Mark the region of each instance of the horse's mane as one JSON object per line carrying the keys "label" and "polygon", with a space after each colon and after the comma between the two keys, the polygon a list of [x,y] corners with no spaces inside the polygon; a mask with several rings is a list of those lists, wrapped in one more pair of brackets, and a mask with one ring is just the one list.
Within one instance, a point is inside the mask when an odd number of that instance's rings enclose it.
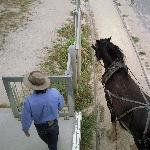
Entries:
{"label": "horse's mane", "polygon": [[108,39],[100,39],[98,43],[99,43],[101,48],[105,50],[104,51],[108,50],[107,51],[111,56],[112,58],[116,58],[120,60],[123,60],[124,56],[124,54],[123,54],[121,49],[117,46],[111,42],[110,43],[110,38]]}

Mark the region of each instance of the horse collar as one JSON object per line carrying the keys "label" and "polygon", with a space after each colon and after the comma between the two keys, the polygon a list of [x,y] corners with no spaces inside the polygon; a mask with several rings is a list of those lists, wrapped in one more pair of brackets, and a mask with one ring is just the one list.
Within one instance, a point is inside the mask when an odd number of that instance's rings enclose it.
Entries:
{"label": "horse collar", "polygon": [[125,64],[118,60],[114,60],[116,61],[113,61],[111,65],[110,65],[102,76],[102,83],[104,86],[107,82],[115,72],[121,68],[125,69],[128,73],[128,68]]}

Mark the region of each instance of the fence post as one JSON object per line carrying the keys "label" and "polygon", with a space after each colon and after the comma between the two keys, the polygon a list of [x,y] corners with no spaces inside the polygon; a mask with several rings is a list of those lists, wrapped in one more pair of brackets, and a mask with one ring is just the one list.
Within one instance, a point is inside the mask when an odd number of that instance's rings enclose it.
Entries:
{"label": "fence post", "polygon": [[10,106],[12,109],[13,114],[15,118],[18,118],[19,117],[19,113],[17,109],[16,101],[13,94],[10,83],[8,83],[7,79],[4,79],[2,78],[5,89],[10,103]]}
{"label": "fence post", "polygon": [[77,22],[78,18],[78,13],[76,9],[74,12],[74,19],[75,31],[75,36],[74,34],[75,38],[75,42],[76,42],[77,36],[77,29],[78,23],[77,25],[78,21]]}
{"label": "fence post", "polygon": [[76,26],[75,29],[76,31],[75,36],[76,34],[75,40],[77,55],[77,69],[78,67],[77,71],[77,75],[78,81],[80,79],[81,69],[81,13],[80,4],[80,0],[76,0],[76,6],[77,4],[76,13],[76,19],[74,19],[78,22],[74,25]]}
{"label": "fence post", "polygon": [[80,6],[80,0],[76,0],[77,12],[79,10]]}
{"label": "fence post", "polygon": [[75,48],[75,45],[70,45],[68,49],[71,59],[72,73],[73,73],[72,78],[73,76],[73,86],[76,90],[77,86],[77,56]]}
{"label": "fence post", "polygon": [[67,78],[66,82],[67,88],[67,92],[68,90],[67,94],[68,104],[69,110],[69,114],[72,118],[74,115],[74,109],[75,111],[74,102],[74,97],[73,92],[72,81],[72,77],[68,77],[70,78]]}

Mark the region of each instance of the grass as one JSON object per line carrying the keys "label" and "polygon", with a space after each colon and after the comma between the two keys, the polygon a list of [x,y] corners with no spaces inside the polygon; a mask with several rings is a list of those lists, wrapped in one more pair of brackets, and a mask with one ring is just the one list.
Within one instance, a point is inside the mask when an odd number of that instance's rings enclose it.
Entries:
{"label": "grass", "polygon": [[33,1],[34,0],[4,0],[1,2],[1,6],[5,7],[4,8],[4,9],[5,10],[1,11],[0,16],[0,48],[2,49],[5,42],[5,38],[8,36],[9,32],[14,31],[21,25],[23,24],[23,20],[25,19],[25,15],[24,14],[28,9],[30,5]]}
{"label": "grass", "polygon": [[60,75],[64,74],[65,71],[67,67],[67,60],[68,56],[67,55],[68,51],[67,50],[69,46],[70,45],[74,43],[74,36],[73,38],[74,29],[73,22],[72,24],[69,20],[68,24],[66,24],[57,31],[59,39],[58,37],[57,41],[53,42],[53,47],[50,49],[48,49],[48,57],[45,58],[45,59],[40,65],[42,69],[42,70],[46,71],[49,75]]}
{"label": "grass", "polygon": [[146,53],[142,51],[141,52],[140,50],[139,55],[146,55]]}
{"label": "grass", "polygon": [[93,140],[93,136],[92,136],[94,131],[96,120],[95,115],[93,114],[89,114],[91,115],[87,116],[84,114],[83,113],[83,117],[81,125],[81,132],[82,130],[81,135],[81,140],[82,138],[80,145],[81,143],[81,150],[92,150],[93,147],[91,141]]}
{"label": "grass", "polygon": [[123,14],[122,17],[128,17],[130,15],[127,15]]}
{"label": "grass", "polygon": [[1,103],[0,106],[0,108],[10,108],[10,105],[9,105],[5,103]]}
{"label": "grass", "polygon": [[117,6],[122,6],[121,3],[117,2],[116,3]]}
{"label": "grass", "polygon": [[138,37],[132,36],[132,39],[134,43],[136,43],[140,41],[140,39]]}
{"label": "grass", "polygon": [[[53,43],[53,47],[50,49],[48,49],[48,55],[40,65],[42,70],[46,71],[49,75],[60,75],[64,74],[65,71],[67,66],[66,67],[67,61],[67,50],[69,46],[69,45],[74,44],[74,23],[70,21],[68,21],[65,25],[58,29],[57,34],[58,32],[58,39],[54,42]],[[87,108],[93,104],[93,100],[92,89],[91,85],[89,83],[91,76],[92,55],[89,41],[90,29],[88,25],[89,24],[85,24],[81,26],[82,31],[81,36],[81,43],[82,47],[81,54],[81,65],[82,63],[81,70],[80,83],[77,90],[74,91],[75,97],[75,107],[76,111],[81,111]],[[94,129],[93,130],[94,124],[94,114],[90,114],[90,115],[83,114],[82,123],[81,136],[82,134],[81,149],[82,150],[87,150],[92,149],[92,144],[91,142],[93,137],[93,133]],[[50,86],[58,88],[62,92],[65,94],[65,90],[63,86],[60,84],[54,83]]]}

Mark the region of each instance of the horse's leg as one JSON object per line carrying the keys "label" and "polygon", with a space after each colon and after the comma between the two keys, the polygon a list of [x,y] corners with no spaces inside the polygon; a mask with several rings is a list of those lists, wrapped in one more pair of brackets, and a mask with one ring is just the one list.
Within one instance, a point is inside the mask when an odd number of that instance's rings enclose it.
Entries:
{"label": "horse's leg", "polygon": [[142,140],[140,141],[134,138],[135,143],[138,149],[139,150],[150,150],[150,145],[149,141],[144,141]]}
{"label": "horse's leg", "polygon": [[135,143],[138,149],[139,150],[147,150],[145,149],[144,149],[143,145],[139,142],[140,141],[134,138]]}
{"label": "horse's leg", "polygon": [[112,123],[111,127],[108,131],[107,129],[107,136],[109,140],[113,141],[117,140],[118,136],[117,131],[117,123],[115,122],[116,123]]}
{"label": "horse's leg", "polygon": [[111,116],[111,120],[112,124],[116,122],[116,115],[114,110],[113,105],[111,101],[111,99],[108,93],[105,93],[106,101],[107,101],[107,105],[110,111]]}
{"label": "horse's leg", "polygon": [[130,150],[138,150],[136,144],[132,144],[134,145],[130,145]]}
{"label": "horse's leg", "polygon": [[117,138],[117,132],[116,134],[117,131],[116,126],[117,124],[116,119],[116,115],[114,111],[112,106],[110,106],[110,105],[107,101],[107,105],[110,111],[111,118],[111,122],[112,124],[111,129],[107,131],[107,135],[108,137],[111,141],[115,141]]}
{"label": "horse's leg", "polygon": [[110,128],[107,132],[107,136],[111,141],[115,141],[117,137],[116,136],[117,132],[116,134],[117,130],[116,132],[116,115],[112,104],[108,93],[105,93],[105,96],[107,101],[107,105],[110,111],[111,117],[111,124],[112,122],[111,130]]}

